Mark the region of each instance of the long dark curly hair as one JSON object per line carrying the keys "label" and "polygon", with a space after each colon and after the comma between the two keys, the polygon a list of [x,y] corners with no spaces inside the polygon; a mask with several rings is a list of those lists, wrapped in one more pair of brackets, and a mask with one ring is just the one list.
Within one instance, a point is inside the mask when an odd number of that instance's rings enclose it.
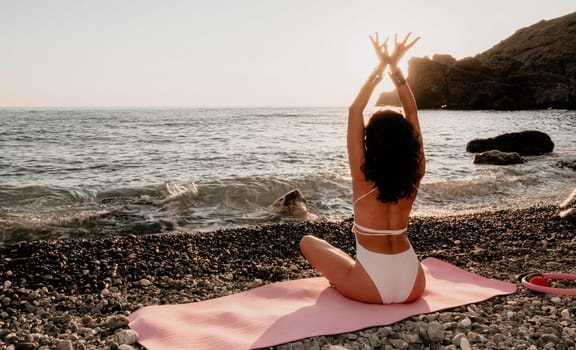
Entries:
{"label": "long dark curly hair", "polygon": [[413,126],[406,120],[402,114],[393,110],[386,109],[375,112],[371,117],[365,129],[365,162],[362,169],[367,180],[374,182],[379,191],[378,200],[387,203],[396,203],[400,199],[410,197],[416,190],[419,179],[424,175],[420,173],[420,164],[423,160],[423,156],[420,152],[420,140]]}

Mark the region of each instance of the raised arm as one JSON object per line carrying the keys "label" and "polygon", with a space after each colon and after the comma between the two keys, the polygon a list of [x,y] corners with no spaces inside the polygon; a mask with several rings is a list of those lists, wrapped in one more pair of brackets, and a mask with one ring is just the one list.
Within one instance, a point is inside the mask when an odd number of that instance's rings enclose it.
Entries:
{"label": "raised arm", "polygon": [[409,43],[408,42],[411,33],[408,33],[403,41],[399,42],[395,34],[395,48],[390,57],[390,76],[396,88],[397,93],[403,109],[405,118],[412,124],[416,132],[420,142],[420,152],[422,157],[419,172],[423,176],[425,172],[425,159],[422,135],[418,117],[417,105],[414,96],[401,71],[398,66],[399,61],[410,48],[416,44],[420,37],[417,37]]}
{"label": "raised arm", "polygon": [[360,168],[364,162],[365,151],[364,146],[364,122],[363,113],[377,84],[382,80],[383,73],[390,59],[387,49],[388,38],[381,45],[377,32],[374,37],[370,36],[371,41],[379,59],[379,64],[370,75],[360,90],[355,99],[349,108],[348,113],[347,145],[351,175],[353,180],[365,178]]}

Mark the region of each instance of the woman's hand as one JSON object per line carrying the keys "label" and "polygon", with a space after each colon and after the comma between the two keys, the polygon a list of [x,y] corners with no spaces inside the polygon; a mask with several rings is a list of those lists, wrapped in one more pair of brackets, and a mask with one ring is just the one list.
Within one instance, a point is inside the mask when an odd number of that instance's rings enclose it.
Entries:
{"label": "woman's hand", "polygon": [[408,50],[414,46],[420,39],[420,37],[417,37],[409,43],[407,43],[412,33],[408,33],[403,41],[399,42],[397,38],[397,33],[394,38],[395,43],[394,52],[389,57],[389,63],[392,69],[397,68],[398,63]]}
{"label": "woman's hand", "polygon": [[386,38],[384,42],[382,43],[379,42],[379,34],[376,32],[374,36],[369,36],[370,39],[380,62],[378,68],[382,70],[390,63],[390,56],[388,52],[388,42],[389,38]]}

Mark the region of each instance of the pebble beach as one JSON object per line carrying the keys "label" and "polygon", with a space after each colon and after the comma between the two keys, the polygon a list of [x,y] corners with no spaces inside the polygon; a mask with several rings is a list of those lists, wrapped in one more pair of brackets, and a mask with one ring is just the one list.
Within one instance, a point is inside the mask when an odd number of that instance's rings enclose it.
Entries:
{"label": "pebble beach", "polygon": [[[318,276],[300,255],[298,244],[303,234],[313,234],[326,239],[350,254],[354,252],[354,238],[350,233],[351,219],[336,222],[322,221],[265,225],[201,233],[185,232],[155,235],[127,235],[101,239],[47,240],[0,244],[0,349],[142,349],[128,323],[128,315],[140,307],[158,304],[195,302],[227,295],[277,281]],[[531,271],[576,273],[576,223],[560,218],[556,207],[534,207],[523,209],[494,211],[454,216],[412,217],[409,226],[409,236],[419,258],[434,257],[483,276],[518,283],[518,291],[514,294],[428,314],[414,316],[389,326],[375,327],[345,334],[309,338],[272,347],[279,350],[417,349],[576,349],[576,297],[540,294],[526,289],[517,282],[518,275]],[[574,282],[558,282],[556,287],[575,288]]]}

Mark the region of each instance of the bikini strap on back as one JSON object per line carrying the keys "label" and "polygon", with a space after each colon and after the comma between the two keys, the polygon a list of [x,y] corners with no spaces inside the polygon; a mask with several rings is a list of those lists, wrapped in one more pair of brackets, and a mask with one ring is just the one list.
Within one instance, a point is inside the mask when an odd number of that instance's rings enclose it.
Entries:
{"label": "bikini strap on back", "polygon": [[353,207],[354,206],[362,199],[366,197],[376,190],[377,190],[377,187],[375,187],[371,189],[371,190],[357,198],[353,203]]}

